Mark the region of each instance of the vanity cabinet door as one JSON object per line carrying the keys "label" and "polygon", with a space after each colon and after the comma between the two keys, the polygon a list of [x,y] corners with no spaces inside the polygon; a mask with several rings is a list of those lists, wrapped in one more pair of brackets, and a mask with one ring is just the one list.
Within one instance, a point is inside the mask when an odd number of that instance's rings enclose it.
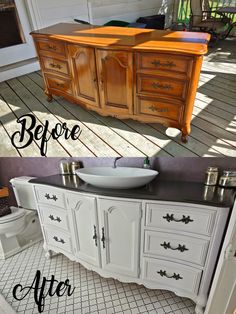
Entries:
{"label": "vanity cabinet door", "polygon": [[99,238],[98,231],[99,233],[98,226],[97,214],[96,203],[96,199],[93,197],[74,194],[67,194],[67,201],[72,213],[73,224],[75,231],[77,247],[77,252],[76,254],[78,258],[86,262],[95,266],[100,266],[100,257],[99,253],[100,247]]}
{"label": "vanity cabinet door", "polygon": [[99,219],[102,263],[103,270],[110,272],[134,277],[138,278],[139,264],[139,243],[141,219],[141,203],[137,202],[102,199],[98,199],[99,213]]}
{"label": "vanity cabinet door", "polygon": [[75,97],[90,106],[95,107],[99,107],[99,102],[98,89],[96,69],[95,58],[95,52],[93,48],[88,47],[84,47],[76,45],[68,45],[69,54],[72,64],[72,70],[74,89],[75,93]]}
{"label": "vanity cabinet door", "polygon": [[104,110],[103,112],[107,114],[117,115],[122,114],[133,114],[133,54],[129,52],[119,51],[110,51],[97,49],[96,54],[97,52],[97,62],[99,85],[101,106]]}

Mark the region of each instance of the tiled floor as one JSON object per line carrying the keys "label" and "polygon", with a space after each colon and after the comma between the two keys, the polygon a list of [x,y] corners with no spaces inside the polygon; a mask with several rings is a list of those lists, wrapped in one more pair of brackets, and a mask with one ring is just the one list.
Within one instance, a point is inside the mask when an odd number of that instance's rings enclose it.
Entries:
{"label": "tiled floor", "polygon": [[13,298],[12,291],[14,286],[19,283],[26,287],[32,284],[36,271],[40,270],[42,275],[49,279],[53,274],[56,280],[63,281],[68,278],[75,289],[72,296],[53,297],[47,296],[45,302],[45,307],[43,313],[48,313],[52,314],[61,313],[73,313],[77,314],[94,313],[104,314],[119,313],[132,314],[139,313],[166,314],[164,313],[183,314],[194,314],[194,303],[190,300],[185,298],[181,298],[168,291],[162,290],[150,290],[136,284],[125,284],[113,279],[105,279],[101,277],[94,272],[87,270],[78,263],[70,261],[68,258],[60,254],[55,256],[49,260],[45,259],[41,241],[39,243],[20,253],[4,261],[0,261],[0,291],[6,299],[18,313],[38,313],[32,290],[22,301],[18,301]]}

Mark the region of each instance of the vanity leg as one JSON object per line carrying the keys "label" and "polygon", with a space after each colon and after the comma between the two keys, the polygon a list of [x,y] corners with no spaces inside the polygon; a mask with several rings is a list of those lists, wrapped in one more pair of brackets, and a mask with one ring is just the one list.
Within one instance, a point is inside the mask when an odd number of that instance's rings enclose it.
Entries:
{"label": "vanity leg", "polygon": [[190,125],[187,125],[183,127],[181,131],[182,131],[181,142],[186,144],[188,141],[188,135],[190,134],[191,130]]}
{"label": "vanity leg", "polygon": [[52,251],[50,250],[48,250],[45,255],[46,259],[50,259],[52,256]]}
{"label": "vanity leg", "polygon": [[198,314],[204,314],[204,311],[202,306],[200,305],[196,305],[195,309],[195,313]]}
{"label": "vanity leg", "polygon": [[47,96],[47,100],[48,102],[52,102],[53,99],[52,94],[50,94],[46,89],[45,91],[45,95]]}
{"label": "vanity leg", "polygon": [[204,309],[206,305],[207,301],[207,297],[204,295],[199,295],[196,301],[194,302],[196,302],[195,313],[198,314],[204,314]]}

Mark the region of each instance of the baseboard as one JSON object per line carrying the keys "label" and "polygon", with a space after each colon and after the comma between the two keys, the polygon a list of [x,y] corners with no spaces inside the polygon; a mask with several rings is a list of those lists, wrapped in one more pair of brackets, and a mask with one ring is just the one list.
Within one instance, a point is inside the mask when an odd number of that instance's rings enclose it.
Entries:
{"label": "baseboard", "polygon": [[20,62],[14,65],[13,63],[13,65],[1,68],[0,69],[0,82],[1,82],[20,76],[36,71],[40,70],[40,66],[38,61],[35,57],[34,59],[32,59],[27,62]]}

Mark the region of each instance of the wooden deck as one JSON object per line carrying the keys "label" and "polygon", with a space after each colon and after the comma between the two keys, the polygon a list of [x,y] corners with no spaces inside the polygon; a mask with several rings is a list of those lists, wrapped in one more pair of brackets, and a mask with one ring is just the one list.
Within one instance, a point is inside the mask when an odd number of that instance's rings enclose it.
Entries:
{"label": "wooden deck", "polygon": [[180,144],[180,132],[174,129],[168,129],[158,124],[144,124],[129,120],[122,121],[112,118],[102,117],[93,112],[84,110],[80,106],[72,104],[62,98],[56,97],[52,103],[47,102],[43,92],[43,81],[40,72],[33,73],[1,83],[0,84],[0,156],[40,156],[39,142],[35,141],[25,149],[18,150],[13,147],[10,139],[12,135],[19,127],[15,120],[25,113],[33,113],[37,119],[37,124],[44,124],[45,120],[49,120],[52,126],[59,122],[66,122],[69,128],[78,123],[82,130],[79,140],[75,141],[58,139],[49,141],[47,156],[121,156],[176,156],[191,157],[196,156],[213,157],[236,156],[236,40],[229,39],[210,49],[209,54],[205,57],[192,119],[192,130],[188,144]]}

